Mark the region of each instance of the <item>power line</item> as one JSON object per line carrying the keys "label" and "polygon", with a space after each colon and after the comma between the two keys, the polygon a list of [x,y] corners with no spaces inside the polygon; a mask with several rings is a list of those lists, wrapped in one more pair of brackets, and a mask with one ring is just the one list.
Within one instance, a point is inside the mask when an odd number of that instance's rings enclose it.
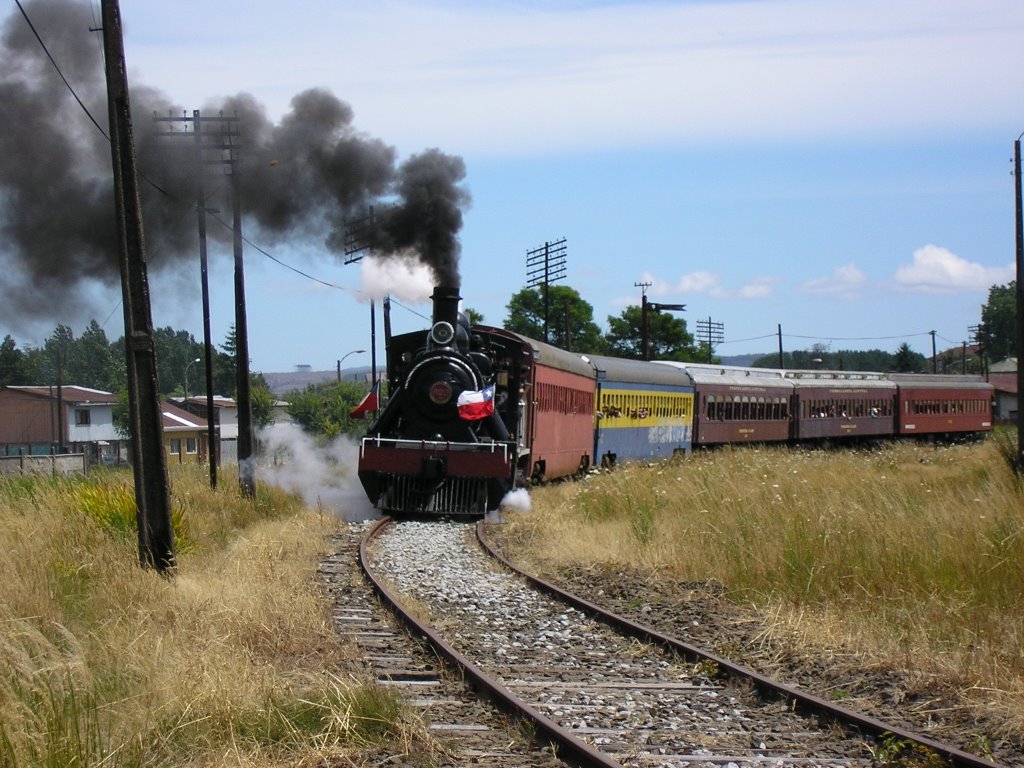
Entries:
{"label": "power line", "polygon": [[65,85],[81,108],[100,133],[109,141],[110,139],[107,133],[100,125],[85,105],[63,73],[61,69],[49,51],[21,3],[20,0],[15,0],[16,4],[33,34],[44,52]]}

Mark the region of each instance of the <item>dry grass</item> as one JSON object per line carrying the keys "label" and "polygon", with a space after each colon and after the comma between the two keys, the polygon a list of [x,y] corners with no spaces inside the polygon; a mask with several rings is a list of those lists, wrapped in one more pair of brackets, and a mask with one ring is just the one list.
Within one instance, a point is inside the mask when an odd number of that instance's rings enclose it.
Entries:
{"label": "dry grass", "polygon": [[349,754],[368,745],[413,739],[411,721],[391,694],[349,677],[351,650],[336,640],[312,580],[326,534],[337,525],[282,493],[262,488],[255,503],[240,497],[234,477],[223,477],[219,492],[210,491],[202,468],[174,470],[172,491],[180,573],[170,580],[138,567],[136,535],[124,515],[134,518],[128,475],[98,475],[86,480],[0,480],[0,527],[4,532],[0,560],[5,586],[0,598],[0,766],[302,765],[331,754]]}
{"label": "dry grass", "polygon": [[976,445],[942,447],[905,443],[869,450],[799,451],[782,448],[748,448],[697,453],[685,459],[650,467],[631,466],[578,483],[537,489],[532,493],[534,513],[512,516],[513,535],[543,569],[592,564],[654,570],[669,580],[721,582],[736,600],[757,606],[773,631],[813,648],[851,650],[867,664],[890,665],[941,683],[990,708],[1004,710],[1008,731],[1024,736],[1024,504],[1022,485],[1003,460],[995,439]]}

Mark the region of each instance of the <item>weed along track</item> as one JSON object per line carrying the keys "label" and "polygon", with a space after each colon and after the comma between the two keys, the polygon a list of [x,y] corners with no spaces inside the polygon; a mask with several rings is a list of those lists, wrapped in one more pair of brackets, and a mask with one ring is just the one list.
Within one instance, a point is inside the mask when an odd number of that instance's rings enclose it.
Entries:
{"label": "weed along track", "polygon": [[474,541],[474,528],[463,523],[383,522],[367,535],[361,546],[361,565],[384,597],[447,661],[458,666],[470,685],[522,721],[519,731],[532,733],[570,764],[589,766],[810,765],[835,766],[914,765],[995,766],[991,762],[860,715],[812,695],[780,685],[718,657],[659,634],[509,569]]}

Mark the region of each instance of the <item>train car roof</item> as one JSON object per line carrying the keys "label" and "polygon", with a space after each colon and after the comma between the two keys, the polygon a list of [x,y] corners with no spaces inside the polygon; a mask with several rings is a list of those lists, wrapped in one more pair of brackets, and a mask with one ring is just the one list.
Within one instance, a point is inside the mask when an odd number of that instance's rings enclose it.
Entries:
{"label": "train car roof", "polygon": [[566,351],[549,344],[504,329],[485,326],[479,326],[482,330],[512,338],[519,341],[532,351],[532,355],[535,363],[561,370],[585,376],[592,379],[596,378],[596,372],[594,367],[582,359],[580,353]]}
{"label": "train car roof", "polygon": [[669,366],[684,370],[697,385],[724,385],[742,387],[756,386],[776,388],[791,391],[792,383],[784,379],[780,371],[773,369],[765,369],[734,366],[670,361],[654,361],[658,365]]}
{"label": "train car roof", "polygon": [[859,389],[868,388],[888,390],[895,390],[896,384],[886,378],[885,374],[874,372],[850,371],[815,370],[784,370],[783,375],[797,388],[855,388]]}
{"label": "train car roof", "polygon": [[601,355],[589,355],[588,357],[598,370],[598,378],[606,383],[611,382],[638,383],[664,386],[693,387],[693,381],[685,370],[645,361],[612,357]]}
{"label": "train car roof", "polygon": [[886,377],[903,388],[917,387],[924,388],[993,390],[994,386],[979,376],[971,375],[946,374],[904,373],[887,373]]}

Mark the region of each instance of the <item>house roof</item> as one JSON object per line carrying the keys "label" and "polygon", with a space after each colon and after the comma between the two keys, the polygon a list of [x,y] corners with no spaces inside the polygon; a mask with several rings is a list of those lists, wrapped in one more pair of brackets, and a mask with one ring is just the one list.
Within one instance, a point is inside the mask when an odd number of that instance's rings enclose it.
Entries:
{"label": "house roof", "polygon": [[[237,408],[237,404],[234,399],[221,395],[213,395],[213,404],[215,408]],[[192,396],[186,399],[180,399],[176,402],[183,404],[196,404],[205,407],[207,404],[207,399],[204,394],[199,396]]]}
{"label": "house roof", "polygon": [[194,431],[206,429],[208,425],[206,420],[198,417],[186,411],[167,401],[161,401],[162,421],[164,431]]}
{"label": "house roof", "polygon": [[[62,385],[59,389],[61,399],[66,403],[78,405],[116,405],[119,397],[113,393],[96,389],[74,385]],[[2,388],[34,397],[56,400],[58,399],[58,386],[8,385]]]}
{"label": "house roof", "polygon": [[1017,372],[991,372],[988,377],[989,383],[991,383],[997,392],[1017,395],[1018,389]]}

